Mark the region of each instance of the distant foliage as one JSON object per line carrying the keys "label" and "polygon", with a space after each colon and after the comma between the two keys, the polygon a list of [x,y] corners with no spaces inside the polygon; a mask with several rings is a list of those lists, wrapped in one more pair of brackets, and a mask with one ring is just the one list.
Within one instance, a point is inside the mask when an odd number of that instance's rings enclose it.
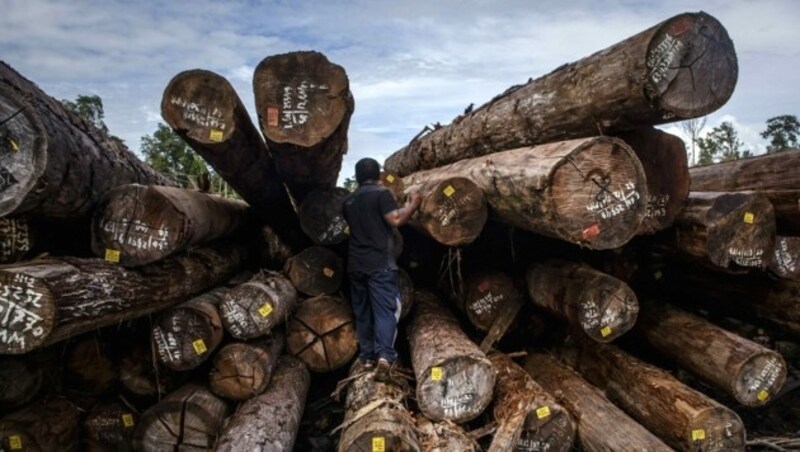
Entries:
{"label": "distant foliage", "polygon": [[87,121],[91,123],[96,127],[104,132],[108,132],[108,128],[104,122],[104,111],[102,99],[97,95],[78,95],[75,101],[65,99],[61,101],[64,106],[77,114]]}
{"label": "distant foliage", "polygon": [[784,151],[788,149],[798,147],[798,136],[800,136],[800,123],[796,115],[782,115],[768,119],[766,123],[768,128],[760,134],[763,138],[767,139],[771,142],[767,147],[767,153],[772,153]]}
{"label": "distant foliage", "polygon": [[354,177],[348,177],[344,179],[343,184],[343,188],[347,189],[348,191],[352,192],[356,190],[358,186],[357,182]]}
{"label": "distant foliage", "polygon": [[738,134],[732,123],[725,121],[707,133],[705,137],[698,138],[697,143],[699,150],[698,164],[702,165],[740,159],[738,158],[753,156],[749,150],[744,149],[744,143],[738,138]]}

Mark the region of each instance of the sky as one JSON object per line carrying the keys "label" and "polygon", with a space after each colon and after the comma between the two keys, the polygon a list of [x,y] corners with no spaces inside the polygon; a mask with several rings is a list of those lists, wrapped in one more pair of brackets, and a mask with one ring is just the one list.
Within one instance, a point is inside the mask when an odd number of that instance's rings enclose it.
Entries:
{"label": "sky", "polygon": [[[255,120],[252,81],[254,67],[267,56],[298,50],[318,50],[347,71],[356,105],[349,129],[349,147],[339,179],[352,175],[354,162],[367,155],[380,161],[409,142],[426,124],[448,123],[471,103],[479,106],[507,88],[545,74],[562,64],[581,59],[680,13],[704,10],[724,24],[735,45],[739,64],[739,80],[730,101],[707,118],[707,129],[731,120],[748,150],[762,153],[767,143],[759,136],[768,118],[784,114],[800,115],[800,2],[791,0],[671,1],[595,0],[591,1],[469,0],[359,0],[291,1],[221,0],[117,1],[0,0],[0,57],[57,99],[73,99],[80,94],[97,94],[103,99],[107,125],[112,133],[122,138],[132,150],[139,152],[141,136],[154,133],[160,118],[160,99],[169,79],[185,69],[204,68],[228,77]],[[681,135],[675,125],[662,127],[667,131]]]}

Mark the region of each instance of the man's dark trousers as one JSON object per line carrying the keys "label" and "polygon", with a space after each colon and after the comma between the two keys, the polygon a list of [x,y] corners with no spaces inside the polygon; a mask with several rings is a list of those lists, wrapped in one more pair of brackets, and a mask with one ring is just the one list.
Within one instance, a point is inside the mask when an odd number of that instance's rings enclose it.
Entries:
{"label": "man's dark trousers", "polygon": [[396,326],[399,319],[401,308],[400,296],[398,286],[398,272],[389,268],[368,273],[358,271],[350,273],[351,301],[353,307],[360,350],[360,357],[366,360],[385,359],[391,363],[395,363],[397,356],[393,346],[396,336]]}

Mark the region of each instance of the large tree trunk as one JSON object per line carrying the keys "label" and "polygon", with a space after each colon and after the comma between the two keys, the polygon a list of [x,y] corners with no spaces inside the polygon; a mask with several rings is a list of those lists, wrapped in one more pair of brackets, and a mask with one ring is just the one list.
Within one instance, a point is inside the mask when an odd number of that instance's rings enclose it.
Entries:
{"label": "large tree trunk", "polygon": [[342,261],[332,250],[319,246],[313,246],[306,249],[288,259],[285,264],[283,271],[298,291],[309,296],[316,296],[334,293],[339,290],[343,276],[343,266]]}
{"label": "large tree trunk", "polygon": [[707,191],[724,192],[758,190],[797,190],[800,185],[800,150],[795,150],[764,155],[710,165],[692,167],[690,171],[692,191]]}
{"label": "large tree trunk", "polygon": [[587,265],[563,261],[549,261],[542,264],[535,264],[528,270],[526,278],[530,297],[534,304],[547,310],[567,320],[573,327],[582,329],[592,340],[599,342],[610,342],[630,330],[636,322],[639,310],[637,297],[627,284],[605,273],[595,270]]}
{"label": "large tree trunk", "polygon": [[594,137],[509,150],[488,156],[465,160],[440,168],[416,173],[403,179],[407,190],[418,181],[428,184],[456,177],[471,179],[484,193],[494,215],[508,224],[540,234],[597,249],[615,248],[623,245],[635,235],[646,212],[647,188],[644,170],[632,150],[621,140],[608,137]]}
{"label": "large tree trunk", "polygon": [[701,12],[680,14],[608,48],[569,65],[565,65],[542,77],[511,88],[476,110],[455,119],[453,123],[415,140],[385,160],[387,170],[404,176],[413,172],[507,149],[593,135],[600,131],[604,133],[615,132],[706,115],[721,107],[732,94],[738,75],[738,66],[733,44],[724,28],[715,18]]}
{"label": "large tree trunk", "polygon": [[78,408],[64,398],[50,398],[31,404],[20,410],[0,419],[0,449],[7,451],[13,451],[17,450],[39,452],[60,451],[69,452],[79,450],[80,418],[81,414]]}
{"label": "large tree trunk", "polygon": [[339,298],[330,296],[320,296],[313,298],[307,299],[299,303],[299,307],[288,323],[287,332],[287,349],[288,353],[301,359],[313,372],[330,372],[347,364],[356,354],[358,347],[353,316],[349,303]]}
{"label": "large tree trunk", "polygon": [[138,159],[121,141],[101,131],[64,107],[61,103],[49,96],[6,64],[0,61],[0,118],[7,121],[3,125],[7,132],[1,145],[4,157],[0,172],[0,217],[13,213],[47,217],[70,218],[86,215],[107,191],[115,186],[131,183],[169,185],[175,184]]}
{"label": "large tree trunk", "polygon": [[266,270],[262,270],[247,281],[234,287],[226,293],[220,305],[220,312],[225,329],[229,334],[238,339],[252,339],[269,333],[273,328],[286,322],[296,307],[298,297],[297,292],[289,280],[280,274]]}
{"label": "large tree trunk", "polygon": [[768,269],[775,275],[783,279],[800,280],[800,237],[792,236],[779,236],[775,237],[775,246],[773,254],[768,265]]}
{"label": "large tree trunk", "polygon": [[560,393],[559,401],[570,411],[577,423],[578,442],[582,450],[587,452],[604,451],[639,451],[643,452],[668,451],[673,450],[605,398],[598,389],[589,384],[571,369],[547,353],[534,353],[529,355],[524,367],[534,380],[551,393]]}
{"label": "large tree trunk", "polygon": [[226,345],[215,355],[212,370],[209,377],[210,390],[221,396],[234,400],[246,400],[264,392],[269,385],[274,373],[279,358],[284,348],[285,341],[283,333],[277,333],[268,337],[255,340],[251,342],[234,342]]}
{"label": "large tree trunk", "polygon": [[421,452],[447,452],[451,451],[468,452],[479,452],[482,448],[459,426],[449,421],[433,422],[423,417],[418,417],[417,421],[419,433],[421,437]]}
{"label": "large tree trunk", "polygon": [[317,245],[334,245],[345,241],[349,234],[349,227],[343,215],[342,205],[345,198],[351,193],[347,190],[339,187],[328,189],[317,189],[310,192],[300,205],[297,213],[302,231]]}
{"label": "large tree trunk", "polygon": [[168,307],[202,291],[207,290],[233,276],[245,264],[247,253],[245,248],[239,244],[222,243],[198,249],[187,255],[178,255],[157,263],[133,270],[99,259],[59,258],[47,258],[3,267],[0,271],[0,287],[5,295],[0,295],[0,353],[24,353],[41,346],[62,340],[96,328],[135,318]]}
{"label": "large tree trunk", "polygon": [[517,287],[513,280],[508,274],[497,271],[486,271],[473,274],[467,280],[463,290],[463,295],[457,300],[470,322],[479,331],[486,332],[490,329],[496,317],[505,309],[506,305],[517,299],[521,299],[523,295]]}
{"label": "large tree trunk", "polygon": [[496,351],[489,354],[489,358],[492,362],[497,373],[493,406],[493,415],[498,426],[488,452],[500,452],[516,450],[571,451],[575,438],[576,426],[569,412],[557,402],[555,398],[537,383],[518,365],[507,356]]}
{"label": "large tree trunk", "polygon": [[267,391],[243,403],[228,420],[214,449],[219,452],[257,451],[270,452],[292,451],[303,413],[310,384],[310,375],[301,361],[284,355],[279,362],[271,384]]}
{"label": "large tree trunk", "polygon": [[676,361],[679,365],[709,384],[734,398],[740,403],[747,406],[761,406],[768,402],[770,398],[779,392],[785,381],[787,369],[783,358],[775,352],[714,325],[702,318],[663,303],[649,302],[643,306],[636,332],[661,353]]}
{"label": "large tree trunk", "polygon": [[354,105],[347,75],[342,67],[332,63],[321,53],[310,51],[300,51],[267,57],[255,69],[253,84],[256,106],[261,128],[279,172],[291,189],[293,194],[302,199],[312,188],[332,188],[336,183],[344,155],[347,150],[347,132]]}
{"label": "large tree trunk", "polygon": [[484,410],[491,400],[495,381],[495,371],[485,354],[464,333],[456,319],[432,293],[418,291],[415,295],[415,309],[408,331],[412,362],[417,382],[416,396],[420,411],[428,418],[435,421],[446,420],[461,423],[475,418]]}
{"label": "large tree trunk", "polygon": [[682,383],[666,371],[641,361],[611,345],[584,342],[580,347],[577,360],[577,368],[585,379],[603,391],[606,397],[624,410],[640,423],[677,450],[710,451],[745,451],[745,428],[737,413]]}
{"label": "large tree trunk", "polygon": [[92,223],[92,247],[95,255],[102,257],[114,253],[114,260],[125,266],[138,266],[154,262],[193,246],[202,245],[233,234],[245,228],[248,223],[248,207],[245,203],[182,188],[134,185],[116,187],[108,193],[98,205]]}
{"label": "large tree trunk", "polygon": [[160,402],[144,412],[134,433],[133,445],[136,450],[145,451],[183,450],[192,451],[211,450],[214,446],[224,421],[229,414],[229,408],[226,402],[212,393],[205,387],[194,383],[190,383],[171,393]]}
{"label": "large tree trunk", "polygon": [[119,401],[100,402],[91,409],[83,422],[83,428],[85,439],[85,450],[92,452],[127,452],[132,451],[132,442],[134,430],[139,420],[139,415]]}

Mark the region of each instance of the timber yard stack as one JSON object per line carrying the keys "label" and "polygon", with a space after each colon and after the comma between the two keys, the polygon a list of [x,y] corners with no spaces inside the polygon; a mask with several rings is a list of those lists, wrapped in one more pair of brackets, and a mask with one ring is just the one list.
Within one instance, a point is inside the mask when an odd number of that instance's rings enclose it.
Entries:
{"label": "timber yard stack", "polygon": [[193,69],[174,76],[163,93],[163,119],[236,190],[243,202],[181,188],[137,159],[122,143],[91,126],[6,65],[0,66],[0,259],[0,450],[284,450],[394,451],[743,450],[748,446],[790,451],[800,428],[798,367],[800,319],[800,150],[689,170],[683,141],[653,126],[709,114],[726,103],[739,75],[733,44],[719,21],[704,13],[680,14],[613,46],[505,92],[480,107],[414,138],[387,160],[381,181],[400,200],[418,191],[423,203],[408,226],[397,233],[402,310],[397,346],[401,364],[384,383],[358,363],[355,324],[347,297],[346,246],[349,230],[339,208],[347,192],[336,187],[355,103],[345,71],[318,52],[297,52],[265,58],[255,70],[253,85],[259,124],[255,124],[229,81],[211,71]]}

